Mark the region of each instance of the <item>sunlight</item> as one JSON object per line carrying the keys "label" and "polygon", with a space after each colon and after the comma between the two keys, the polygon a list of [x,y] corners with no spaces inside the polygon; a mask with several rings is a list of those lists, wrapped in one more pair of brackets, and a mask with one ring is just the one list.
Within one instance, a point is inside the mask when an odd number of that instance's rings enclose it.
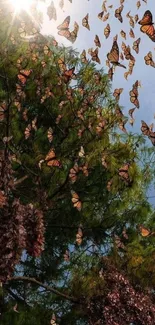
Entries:
{"label": "sunlight", "polygon": [[10,0],[13,5],[16,12],[18,12],[22,10],[29,11],[30,8],[33,3],[33,0],[24,0],[26,1],[18,0]]}

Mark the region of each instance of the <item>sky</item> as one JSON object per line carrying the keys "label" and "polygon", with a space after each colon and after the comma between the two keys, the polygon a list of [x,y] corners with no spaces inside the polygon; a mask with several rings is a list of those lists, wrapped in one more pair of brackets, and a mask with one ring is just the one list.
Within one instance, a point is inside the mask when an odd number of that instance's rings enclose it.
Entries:
{"label": "sky", "polygon": [[[124,60],[122,62],[127,68],[126,70],[122,68],[117,67],[113,76],[112,89],[119,88],[124,88],[120,98],[119,104],[122,106],[124,115],[128,116],[128,109],[135,107],[130,103],[129,92],[137,79],[141,82],[141,86],[139,89],[139,94],[140,108],[135,110],[134,114],[135,122],[132,128],[128,122],[126,125],[127,130],[141,134],[141,120],[143,120],[149,125],[155,122],[155,68],[146,65],[144,61],[144,56],[151,50],[155,61],[155,43],[150,40],[148,36],[143,34],[140,30],[140,26],[137,22],[133,30],[136,38],[129,37],[130,25],[126,15],[130,10],[130,15],[134,17],[137,13],[140,19],[141,19],[145,11],[149,9],[152,13],[155,22],[155,7],[154,0],[147,0],[147,4],[141,0],[141,6],[138,10],[136,4],[138,0],[124,0],[124,8],[122,13],[123,23],[114,17],[115,9],[120,6],[120,0],[107,0],[106,4],[107,10],[110,15],[107,21],[103,22],[98,18],[98,14],[102,11],[102,0],[72,0],[72,4],[69,0],[64,0],[64,7],[61,9],[59,5],[60,0],[53,0],[57,13],[57,20],[52,20],[50,21],[47,15],[47,7],[51,4],[51,0],[45,0],[45,2],[40,2],[39,9],[43,16],[43,22],[41,28],[41,34],[54,36],[60,45],[71,46],[80,53],[85,49],[86,53],[90,47],[95,49],[94,39],[96,34],[99,36],[101,43],[101,47],[99,50],[99,57],[101,61],[101,64],[96,64],[97,69],[104,68],[106,73],[108,69],[105,63],[107,58],[107,54],[110,50],[112,46],[114,36],[118,35],[118,44],[121,52],[121,48],[122,40],[126,45],[130,45],[131,49],[132,49],[133,41],[140,37],[141,39],[139,54],[132,50],[131,52],[135,58],[136,61],[132,75],[129,75],[128,80],[125,80],[124,73],[128,69],[128,65],[129,61]],[[58,34],[57,25],[58,27],[69,14],[71,18],[70,30],[74,30],[74,22],[76,21],[79,26],[79,31],[78,36],[74,44]],[[90,31],[82,26],[82,18],[89,12],[89,17]],[[155,191],[152,185],[149,191],[150,200],[153,205],[155,205]],[[111,28],[111,32],[108,39],[105,38],[104,33],[104,29],[106,26],[108,22]],[[120,34],[121,29],[125,31],[127,36],[125,41]],[[112,9],[107,7],[113,5]],[[90,59],[90,57],[87,52],[87,57]]]}

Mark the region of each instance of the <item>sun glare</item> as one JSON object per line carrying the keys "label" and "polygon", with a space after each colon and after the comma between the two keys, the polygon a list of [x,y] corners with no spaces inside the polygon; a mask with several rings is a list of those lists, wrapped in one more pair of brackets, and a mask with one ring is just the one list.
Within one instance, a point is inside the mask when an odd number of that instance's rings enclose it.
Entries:
{"label": "sun glare", "polygon": [[22,10],[29,11],[30,8],[33,3],[33,0],[11,0],[12,3],[14,7],[16,12],[18,12]]}

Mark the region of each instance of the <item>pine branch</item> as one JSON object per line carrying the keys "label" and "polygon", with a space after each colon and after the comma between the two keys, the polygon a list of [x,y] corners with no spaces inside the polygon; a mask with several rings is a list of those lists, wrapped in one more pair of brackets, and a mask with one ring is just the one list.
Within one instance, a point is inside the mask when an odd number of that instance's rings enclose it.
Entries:
{"label": "pine branch", "polygon": [[51,292],[54,293],[54,294],[64,298],[65,299],[72,302],[73,303],[80,303],[80,301],[74,297],[70,296],[66,294],[62,293],[56,289],[55,289],[52,287],[44,284],[34,278],[23,276],[17,276],[10,278],[9,281],[25,281],[33,283],[39,285],[41,287],[45,288],[46,290]]}

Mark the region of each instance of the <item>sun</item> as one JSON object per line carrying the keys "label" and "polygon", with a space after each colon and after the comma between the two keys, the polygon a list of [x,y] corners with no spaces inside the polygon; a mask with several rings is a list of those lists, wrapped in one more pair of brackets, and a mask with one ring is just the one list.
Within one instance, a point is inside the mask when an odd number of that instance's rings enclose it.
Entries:
{"label": "sun", "polygon": [[11,0],[11,2],[13,5],[16,13],[17,12],[18,12],[22,10],[29,11],[31,6],[32,6],[32,5],[34,1],[35,0]]}

